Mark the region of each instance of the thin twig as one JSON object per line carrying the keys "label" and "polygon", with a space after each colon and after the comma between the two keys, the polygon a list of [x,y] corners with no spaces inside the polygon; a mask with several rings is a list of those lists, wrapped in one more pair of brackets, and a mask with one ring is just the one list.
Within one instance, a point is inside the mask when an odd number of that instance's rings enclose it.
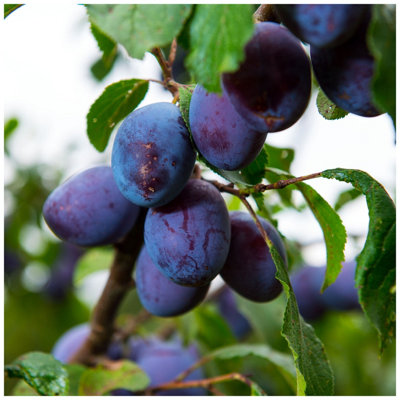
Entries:
{"label": "thin twig", "polygon": [[254,11],[253,18],[256,23],[259,22],[267,22],[265,21],[274,22],[280,22],[280,18],[279,17],[276,13],[273,5],[271,4],[263,4],[258,7],[258,8],[255,12]]}
{"label": "thin twig", "polygon": [[207,388],[211,385],[222,382],[227,381],[237,380],[242,382],[250,387],[254,384],[248,377],[244,375],[239,373],[235,372],[219,376],[197,380],[193,380],[184,382],[179,382],[173,381],[169,383],[163,384],[146,390],[145,395],[151,395],[155,392],[161,391],[162,390],[179,389],[195,387],[203,387]]}

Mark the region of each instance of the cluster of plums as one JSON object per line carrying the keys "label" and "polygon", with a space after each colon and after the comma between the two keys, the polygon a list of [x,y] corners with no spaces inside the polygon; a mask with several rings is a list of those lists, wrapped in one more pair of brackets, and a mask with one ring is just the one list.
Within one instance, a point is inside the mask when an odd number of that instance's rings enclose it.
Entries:
{"label": "cluster of plums", "polygon": [[367,117],[371,117],[381,114],[372,101],[370,87],[374,71],[374,60],[367,46],[367,31],[371,18],[372,6],[364,4],[306,4],[288,5],[275,5],[274,7],[282,22],[295,35],[301,40],[309,44],[313,70],[322,90],[332,102],[348,112]]}
{"label": "cluster of plums", "polygon": [[[164,384],[174,379],[181,373],[193,365],[199,358],[199,354],[195,345],[193,344],[187,347],[183,346],[182,342],[178,337],[174,337],[172,340],[164,341],[155,337],[149,337],[145,338],[137,337],[130,337],[126,343],[118,342],[112,342],[108,348],[107,355],[111,360],[119,360],[126,359],[134,362],[146,373],[150,380],[149,388]],[[61,336],[53,347],[52,351],[53,357],[63,363],[67,363],[72,356],[84,342],[90,333],[90,326],[87,324],[81,324],[70,329]],[[183,389],[174,389],[157,392],[157,395],[179,396],[206,395],[206,390],[202,388],[187,388]],[[202,369],[198,368],[188,375],[183,381],[203,379],[204,375]],[[116,396],[134,395],[134,392],[121,388],[113,390],[110,394]]]}
{"label": "cluster of plums", "polygon": [[[219,274],[231,288],[244,297],[257,302],[271,301],[283,290],[275,275],[276,270],[268,248],[250,215],[243,212],[229,212],[219,191],[210,182],[191,177],[198,151],[211,164],[221,169],[234,170],[245,167],[259,154],[268,133],[286,129],[300,118],[308,104],[311,88],[311,69],[308,57],[299,39],[310,43],[313,68],[322,88],[332,100],[346,110],[363,115],[377,115],[370,103],[369,85],[373,62],[365,44],[365,35],[371,12],[371,5],[276,5],[275,9],[286,27],[270,22],[256,23],[254,35],[245,47],[245,58],[236,72],[221,74],[222,96],[210,93],[200,86],[196,87],[191,98],[188,128],[177,105],[162,102],[151,104],[135,110],[125,118],[118,131],[113,146],[111,166],[94,167],[71,178],[51,193],[44,205],[44,218],[53,232],[63,240],[81,246],[95,246],[119,242],[132,228],[142,207],[148,209],[144,226],[144,246],[137,261],[136,278],[138,295],[146,309],[158,316],[175,316],[190,310],[203,300],[213,279]],[[267,221],[260,217],[263,227],[286,263],[285,249],[277,230]]]}

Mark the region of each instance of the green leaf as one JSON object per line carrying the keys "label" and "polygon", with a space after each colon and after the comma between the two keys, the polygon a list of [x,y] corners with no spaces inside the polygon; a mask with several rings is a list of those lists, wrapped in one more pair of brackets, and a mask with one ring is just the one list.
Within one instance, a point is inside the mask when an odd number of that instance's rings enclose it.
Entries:
{"label": "green leaf", "polygon": [[79,395],[84,396],[98,396],[103,395],[115,389],[122,388],[133,391],[143,390],[149,385],[150,381],[147,375],[133,362],[125,360],[114,362],[109,370],[100,365],[95,368],[88,369],[82,374],[79,389]]}
{"label": "green leaf", "polygon": [[381,111],[388,112],[396,126],[396,4],[374,4],[373,9],[372,17],[367,35],[367,41],[369,48],[375,59],[375,68],[371,86],[372,86],[373,101]]}
{"label": "green leaf", "polygon": [[96,25],[92,23],[91,28],[92,33],[96,40],[99,47],[103,54],[100,60],[99,60],[91,66],[91,71],[97,80],[101,80],[110,72],[118,56],[118,47],[116,42],[100,30]]}
{"label": "green leaf", "polygon": [[379,333],[380,347],[382,352],[389,339],[395,336],[395,310],[396,241],[396,211],[394,203],[382,185],[365,172],[357,170],[335,169],[323,171],[322,177],[348,182],[365,195],[369,212],[369,225],[367,238],[363,249],[357,259],[356,280],[361,305],[366,315]]}
{"label": "green leaf", "polygon": [[29,385],[23,380],[19,380],[17,384],[15,386],[12,391],[12,396],[39,396],[39,394]]}
{"label": "green leaf", "polygon": [[250,387],[251,391],[250,395],[253,396],[265,396],[267,395],[263,389],[256,383],[253,380]]}
{"label": "green leaf", "polygon": [[362,194],[359,190],[355,189],[352,189],[344,191],[338,196],[334,206],[335,211],[337,211],[343,207],[345,205],[351,201],[357,198]]}
{"label": "green leaf", "polygon": [[[299,182],[294,185],[302,194],[321,227],[326,245],[327,257],[327,266],[324,280],[322,290],[324,290],[335,281],[340,272],[342,267],[341,262],[345,260],[344,251],[347,236],[346,231],[339,216],[331,206],[310,186],[303,182]],[[294,176],[275,169],[268,170],[276,174],[282,179],[288,179]]]}
{"label": "green leaf", "polygon": [[113,258],[113,252],[111,248],[103,248],[94,248],[87,251],[85,253],[79,260],[76,266],[74,273],[74,285],[79,285],[85,277],[95,272],[103,270],[109,269]]}
{"label": "green leaf", "polygon": [[266,242],[270,250],[272,257],[277,269],[276,278],[281,282],[287,297],[287,301],[282,329],[282,335],[286,340],[293,355],[295,363],[297,376],[297,395],[333,395],[333,372],[325,352],[323,345],[316,335],[313,327],[305,322],[300,315],[295,295],[291,286],[287,270],[284,261],[270,239],[266,237]]}
{"label": "green leaf", "polygon": [[241,359],[245,357],[252,356],[262,358],[270,362],[276,366],[291,386],[294,388],[296,387],[296,373],[292,358],[287,354],[279,352],[264,344],[235,344],[237,345],[228,346],[221,348],[207,355],[207,360],[219,359],[224,360],[237,358]]}
{"label": "green leaf", "polygon": [[4,125],[4,140],[6,141],[17,128],[19,124],[18,119],[14,118],[11,118],[7,120]]}
{"label": "green leaf", "polygon": [[4,4],[4,18],[5,18],[11,14],[13,12],[20,7],[24,5],[25,4]]}
{"label": "green leaf", "polygon": [[289,172],[291,164],[294,159],[295,153],[293,149],[289,148],[280,148],[265,144],[264,148],[268,155],[268,161],[269,159],[268,165],[271,167],[280,169]]}
{"label": "green leaf", "polygon": [[87,116],[87,133],[90,141],[97,150],[101,152],[104,151],[108,143],[111,133],[116,125],[138,106],[146,94],[148,89],[148,82],[144,80],[130,79],[132,80],[123,80],[112,84],[107,87],[101,95],[92,105]]}
{"label": "green leaf", "polygon": [[193,18],[190,25],[190,50],[186,64],[193,76],[195,81],[211,92],[221,92],[220,85],[220,75],[224,72],[233,72],[239,67],[239,63],[244,60],[244,47],[251,37],[254,29],[253,19],[252,21],[253,7],[249,4],[199,4],[196,8]]}
{"label": "green leaf", "polygon": [[99,29],[117,42],[123,45],[131,57],[136,58],[142,58],[145,52],[151,50],[155,47],[160,47],[169,44],[178,35],[182,28],[184,23],[191,13],[192,4],[95,4],[86,5],[90,21],[98,26]]}
{"label": "green leaf", "polygon": [[310,208],[320,225],[323,232],[324,238],[326,244],[327,258],[327,266],[324,280],[322,288],[324,290],[335,281],[340,272],[342,267],[341,262],[345,260],[344,250],[347,237],[346,231],[339,216],[329,204],[310,186],[302,182],[296,183],[296,185],[303,195]]}
{"label": "green leaf", "polygon": [[325,119],[330,120],[334,120],[343,118],[349,113],[342,109],[335,104],[330,100],[327,97],[321,89],[319,90],[316,102],[318,111]]}
{"label": "green leaf", "polygon": [[40,394],[46,396],[63,395],[67,395],[69,387],[68,374],[61,362],[55,360],[52,355],[39,352],[30,352],[20,357],[11,364],[5,366],[5,370],[10,378],[21,378],[26,382]]}
{"label": "green leaf", "polygon": [[189,115],[189,111],[191,98],[195,85],[192,85],[188,87],[179,87],[179,105],[182,116],[188,130],[190,131]]}
{"label": "green leaf", "polygon": [[87,369],[87,367],[77,364],[68,364],[64,366],[68,373],[69,381],[69,391],[68,395],[71,396],[78,396],[79,392],[79,390],[80,380],[82,375]]}

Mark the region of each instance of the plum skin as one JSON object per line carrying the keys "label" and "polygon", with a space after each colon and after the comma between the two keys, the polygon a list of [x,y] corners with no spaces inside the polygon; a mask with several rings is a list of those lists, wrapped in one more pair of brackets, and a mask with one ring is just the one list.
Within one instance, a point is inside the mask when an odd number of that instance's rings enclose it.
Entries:
{"label": "plum skin", "polygon": [[[63,363],[66,364],[70,359],[78,350],[88,337],[90,333],[90,325],[87,323],[83,323],[72,328],[68,330],[58,339],[53,348],[51,352],[54,358]],[[122,357],[122,347],[121,343],[114,342],[110,344],[110,345],[107,351],[107,356],[111,359],[115,360]]]}
{"label": "plum skin", "polygon": [[301,268],[294,273],[290,278],[293,290],[295,294],[300,314],[308,321],[313,321],[322,317],[328,309],[322,300],[322,296],[320,291],[324,278],[325,270],[322,268],[307,266]]}
{"label": "plum skin", "polygon": [[250,164],[257,156],[261,150],[266,138],[267,134],[255,131],[236,111],[224,91],[221,96],[213,93],[209,93],[201,86],[197,85],[192,95],[190,105],[189,114],[190,126],[193,138],[197,148],[207,161],[218,168],[226,170],[238,170]]}
{"label": "plum skin", "polygon": [[[248,299],[257,302],[266,302],[274,299],[282,292],[282,284],[275,278],[276,268],[269,249],[251,216],[247,212],[235,211],[230,213],[231,227],[231,243],[229,253],[225,264],[220,274],[224,280],[235,292]],[[286,251],[282,240],[273,225],[263,218],[258,217],[268,236],[276,248],[285,263],[287,263]]]}
{"label": "plum skin", "polygon": [[344,110],[357,115],[367,117],[373,117],[382,114],[375,106],[372,101],[371,84],[374,72],[375,64],[374,59],[367,46],[366,39],[366,34],[370,19],[370,13],[366,13],[357,30],[351,38],[343,44],[337,47],[324,49],[311,46],[310,50],[313,69],[317,80],[321,88],[329,99]]}
{"label": "plum skin", "polygon": [[233,291],[227,285],[218,297],[217,299],[217,303],[220,313],[226,321],[230,327],[233,333],[238,340],[243,339],[252,329],[250,324],[246,317],[239,311],[235,297]]}
{"label": "plum skin", "polygon": [[299,4],[293,5],[285,4],[273,5],[284,25],[295,35],[301,40],[306,42],[313,46],[326,48],[337,46],[349,39],[357,27],[364,13],[369,6],[364,4]]}
{"label": "plum skin", "polygon": [[133,203],[145,207],[152,207],[164,205],[173,199],[184,187],[192,172],[196,158],[196,154],[191,145],[189,134],[178,107],[170,103],[158,102],[135,110],[125,118],[117,133],[112,150],[112,168],[117,185],[124,196]]}
{"label": "plum skin", "polygon": [[149,256],[145,246],[143,246],[138,258],[136,269],[136,285],[137,293],[142,304],[149,312],[155,315],[163,317],[170,317],[180,315],[196,307],[205,297],[209,289],[209,285],[198,287],[187,287],[178,285],[165,276],[154,264]]}
{"label": "plum skin", "polygon": [[229,250],[230,236],[230,228],[229,215],[223,198],[218,190],[210,183],[197,179],[191,179],[180,194],[172,201],[164,206],[150,209],[146,216],[144,227],[144,238],[146,247],[151,258],[156,266],[175,283],[187,286],[203,286],[209,283],[220,271],[223,266]]}
{"label": "plum skin", "polygon": [[54,190],[45,201],[43,208],[43,216],[50,229],[62,240],[80,246],[95,246],[114,243],[126,235],[133,226],[141,209],[124,198],[117,187],[110,166],[98,166],[84,171],[72,177]]}
{"label": "plum skin", "polygon": [[327,310],[347,311],[352,310],[360,310],[360,305],[358,299],[358,294],[355,285],[355,275],[356,263],[353,259],[353,261],[342,263],[342,269],[335,282],[328,287],[322,294],[320,291],[323,283],[326,270],[326,267],[313,267],[309,266],[303,267],[296,271],[291,277],[291,282],[297,301],[301,315],[306,319],[311,321],[321,318]]}
{"label": "plum skin", "polygon": [[272,22],[261,22],[256,24],[255,32],[251,40],[245,45],[245,59],[236,72],[222,74],[222,80],[223,88],[237,111],[255,130],[262,132],[274,132],[281,131],[290,127],[302,116],[308,104],[311,92],[311,70],[309,60],[300,42],[288,29]]}

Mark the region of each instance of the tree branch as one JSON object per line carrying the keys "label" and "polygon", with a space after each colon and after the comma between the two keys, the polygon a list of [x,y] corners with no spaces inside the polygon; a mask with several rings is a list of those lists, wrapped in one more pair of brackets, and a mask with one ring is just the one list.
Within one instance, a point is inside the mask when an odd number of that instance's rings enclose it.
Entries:
{"label": "tree branch", "polygon": [[274,183],[266,185],[261,183],[254,186],[248,189],[235,189],[233,183],[225,184],[215,180],[209,180],[203,179],[212,184],[216,187],[219,191],[229,193],[239,197],[246,197],[254,193],[261,193],[268,190],[279,189],[285,188],[286,186],[307,180],[313,179],[321,176],[322,172],[318,172],[304,176],[296,177],[285,180],[280,180]]}
{"label": "tree branch", "polygon": [[144,221],[147,210],[141,209],[137,220],[133,228],[123,240],[115,245],[115,253],[109,276],[107,282],[99,299],[94,309],[91,321],[91,330],[89,336],[79,349],[68,361],[71,363],[79,363],[91,366],[96,364],[101,359],[106,352],[110,343],[115,330],[114,325],[116,316],[120,305],[128,291],[135,285],[132,276],[134,265],[143,243],[143,229]]}
{"label": "tree branch", "polygon": [[151,395],[154,393],[162,390],[179,389],[195,387],[201,387],[208,388],[212,385],[220,382],[236,380],[241,381],[250,387],[254,384],[249,378],[244,375],[239,373],[235,372],[219,376],[197,380],[193,380],[184,382],[178,382],[174,381],[151,388],[145,391],[145,395]]}

